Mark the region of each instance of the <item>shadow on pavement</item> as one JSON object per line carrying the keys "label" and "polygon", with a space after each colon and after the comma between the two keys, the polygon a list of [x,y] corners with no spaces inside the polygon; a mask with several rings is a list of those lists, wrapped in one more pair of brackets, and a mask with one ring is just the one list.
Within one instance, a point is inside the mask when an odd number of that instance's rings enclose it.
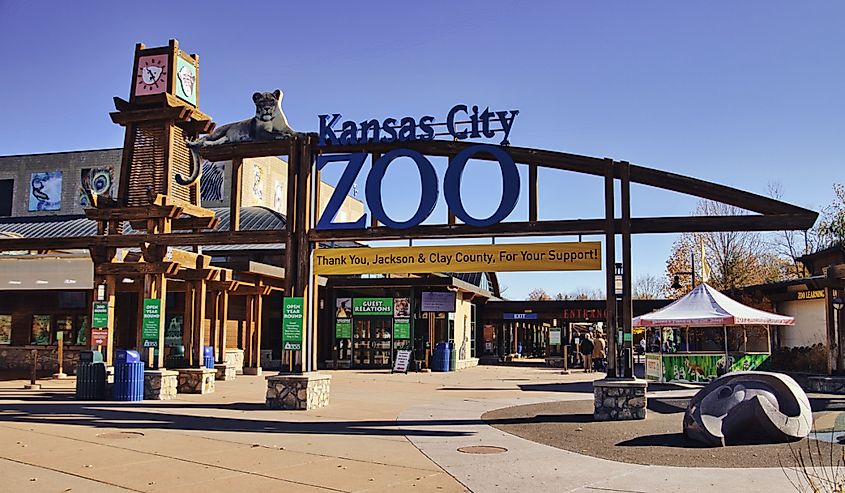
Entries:
{"label": "shadow on pavement", "polygon": [[642,436],[620,442],[616,445],[624,447],[650,447],[657,446],[664,447],[683,448],[687,449],[692,448],[707,448],[706,446],[693,440],[688,439],[681,433],[666,433],[668,434],[650,435]]}

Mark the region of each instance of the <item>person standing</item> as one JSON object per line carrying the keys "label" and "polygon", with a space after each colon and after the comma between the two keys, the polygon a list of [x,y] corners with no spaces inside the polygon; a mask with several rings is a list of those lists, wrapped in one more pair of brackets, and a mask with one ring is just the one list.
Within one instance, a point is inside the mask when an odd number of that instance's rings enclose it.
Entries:
{"label": "person standing", "polygon": [[580,351],[583,357],[584,365],[584,372],[593,372],[592,361],[592,356],[594,348],[594,345],[591,334],[588,332],[584,334],[584,339],[581,343],[580,347]]}
{"label": "person standing", "polygon": [[593,342],[594,346],[592,354],[592,358],[597,369],[601,371],[605,371],[606,351],[606,342],[603,336],[603,332],[597,332],[595,340]]}

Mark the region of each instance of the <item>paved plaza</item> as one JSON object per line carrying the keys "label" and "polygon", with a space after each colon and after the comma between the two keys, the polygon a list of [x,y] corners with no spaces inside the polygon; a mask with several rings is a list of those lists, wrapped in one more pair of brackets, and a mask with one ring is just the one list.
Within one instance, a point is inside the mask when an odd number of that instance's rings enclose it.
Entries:
{"label": "paved plaza", "polygon": [[[458,372],[393,374],[385,371],[332,371],[331,406],[311,411],[278,411],[264,409],[264,377],[243,376],[232,382],[218,382],[216,393],[209,395],[179,395],[177,400],[162,402],[82,402],[73,399],[73,380],[44,380],[41,391],[22,391],[24,381],[0,381],[0,475],[3,479],[2,491],[147,491],[151,492],[268,491],[473,491],[692,491],[744,491],[794,491],[781,468],[717,469],[635,465],[600,459],[528,441],[489,426],[481,417],[487,411],[526,404],[593,399],[589,382],[601,374],[560,374],[559,370],[531,366],[479,367]],[[691,395],[694,389],[664,391],[669,396]]]}

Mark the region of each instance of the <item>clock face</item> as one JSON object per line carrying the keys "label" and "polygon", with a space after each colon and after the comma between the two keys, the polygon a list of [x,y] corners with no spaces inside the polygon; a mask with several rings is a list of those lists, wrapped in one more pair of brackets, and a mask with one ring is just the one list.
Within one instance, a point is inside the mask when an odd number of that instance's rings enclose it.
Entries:
{"label": "clock face", "polygon": [[167,90],[168,70],[168,56],[164,54],[162,55],[152,55],[139,57],[135,83],[135,95],[138,96],[163,93]]}

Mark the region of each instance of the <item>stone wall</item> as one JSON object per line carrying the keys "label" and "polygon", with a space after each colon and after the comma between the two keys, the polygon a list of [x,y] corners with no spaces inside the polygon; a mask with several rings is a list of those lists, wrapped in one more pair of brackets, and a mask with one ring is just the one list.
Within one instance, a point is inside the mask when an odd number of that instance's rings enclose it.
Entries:
{"label": "stone wall", "polygon": [[244,357],[244,353],[242,349],[227,349],[225,352],[225,361],[224,363],[230,367],[234,368],[237,375],[243,374]]}
{"label": "stone wall", "polygon": [[594,419],[598,421],[644,419],[646,415],[646,393],[647,383],[643,380],[618,379],[620,380],[605,379],[593,382],[594,392]]}
{"label": "stone wall", "polygon": [[[0,370],[31,371],[31,348],[18,346],[0,346]],[[58,372],[58,347],[54,346],[38,346],[37,372],[41,374]],[[69,375],[74,374],[78,360],[80,351],[88,349],[82,346],[65,346],[63,352],[63,371]]]}
{"label": "stone wall", "polygon": [[168,400],[177,397],[178,372],[170,370],[149,370],[144,372],[144,399],[155,400]]}
{"label": "stone wall", "polygon": [[215,384],[216,370],[203,368],[192,368],[188,369],[178,369],[178,393],[197,394],[206,394],[215,392]]}
{"label": "stone wall", "polygon": [[301,410],[315,409],[327,406],[329,402],[330,386],[330,376],[314,372],[300,375],[277,375],[266,377],[267,381],[266,406],[272,409]]}

